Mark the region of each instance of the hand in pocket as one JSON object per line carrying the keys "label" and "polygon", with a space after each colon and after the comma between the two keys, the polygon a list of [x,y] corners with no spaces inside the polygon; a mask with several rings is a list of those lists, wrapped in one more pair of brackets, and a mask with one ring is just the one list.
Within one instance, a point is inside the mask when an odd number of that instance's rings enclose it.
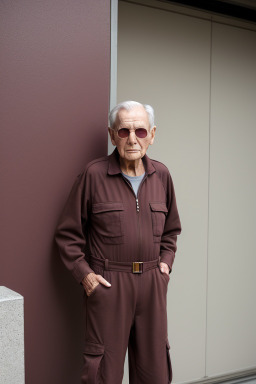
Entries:
{"label": "hand in pocket", "polygon": [[91,273],[90,272],[87,276],[86,275],[82,281],[82,283],[86,292],[87,296],[90,296],[96,287],[100,284],[102,284],[106,286],[106,287],[110,287],[111,285],[110,283],[99,274]]}

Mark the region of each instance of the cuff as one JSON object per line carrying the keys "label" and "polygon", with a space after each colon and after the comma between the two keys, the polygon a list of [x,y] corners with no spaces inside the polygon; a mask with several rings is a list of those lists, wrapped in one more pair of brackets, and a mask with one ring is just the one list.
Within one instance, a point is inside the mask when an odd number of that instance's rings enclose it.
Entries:
{"label": "cuff", "polygon": [[81,283],[84,277],[88,275],[90,273],[94,273],[94,272],[90,267],[88,263],[83,259],[76,263],[72,272],[73,277],[75,278],[78,283]]}
{"label": "cuff", "polygon": [[163,252],[160,253],[160,262],[162,262],[166,263],[169,267],[169,273],[171,273],[172,269],[173,261],[174,263],[175,254],[173,253],[163,251]]}

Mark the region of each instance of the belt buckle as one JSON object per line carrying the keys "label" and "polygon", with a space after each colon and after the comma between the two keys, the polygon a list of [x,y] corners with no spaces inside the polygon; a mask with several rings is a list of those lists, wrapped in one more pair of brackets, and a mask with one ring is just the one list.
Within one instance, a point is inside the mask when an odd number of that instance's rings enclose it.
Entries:
{"label": "belt buckle", "polygon": [[133,273],[142,273],[143,262],[133,262]]}

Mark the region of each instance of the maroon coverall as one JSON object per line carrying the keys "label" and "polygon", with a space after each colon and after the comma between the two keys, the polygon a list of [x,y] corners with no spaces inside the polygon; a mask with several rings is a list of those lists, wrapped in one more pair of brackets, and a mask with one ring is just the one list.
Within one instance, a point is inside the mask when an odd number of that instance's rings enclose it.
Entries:
{"label": "maroon coverall", "polygon": [[[118,152],[116,148],[111,155],[92,161],[76,179],[57,227],[56,238],[62,260],[79,283],[90,272],[100,274],[112,284],[110,288],[99,284],[89,297],[84,293],[85,320],[84,365],[82,376],[82,384],[121,384],[126,351],[128,345],[129,369],[129,384],[166,384],[172,381],[172,373],[167,328],[166,296],[169,276],[161,272],[159,266],[160,261],[167,263],[171,270],[175,255],[177,236],[181,231],[180,221],[177,209],[173,183],[168,169],[160,162],[149,159],[146,154],[143,158],[145,174],[138,191],[137,200],[129,181],[121,175]],[[133,262],[144,262],[139,265]]]}

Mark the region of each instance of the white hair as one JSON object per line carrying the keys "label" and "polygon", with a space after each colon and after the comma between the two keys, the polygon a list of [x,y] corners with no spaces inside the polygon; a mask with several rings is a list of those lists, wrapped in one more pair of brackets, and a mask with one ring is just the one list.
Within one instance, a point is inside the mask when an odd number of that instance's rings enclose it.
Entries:
{"label": "white hair", "polygon": [[147,113],[150,127],[151,130],[154,126],[154,110],[150,105],[144,104],[134,101],[125,101],[118,104],[110,111],[109,116],[109,123],[111,128],[114,128],[115,123],[118,112],[122,109],[124,109],[128,111],[134,108],[139,107],[143,107]]}

